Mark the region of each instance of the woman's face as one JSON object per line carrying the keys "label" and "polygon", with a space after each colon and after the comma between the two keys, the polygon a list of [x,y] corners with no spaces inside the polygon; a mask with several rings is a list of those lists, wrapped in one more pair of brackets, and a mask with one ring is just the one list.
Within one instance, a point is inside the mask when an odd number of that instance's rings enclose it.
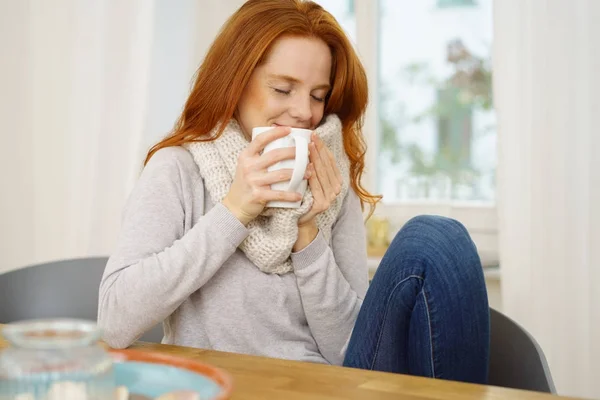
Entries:
{"label": "woman's face", "polygon": [[265,62],[256,68],[243,92],[237,108],[236,117],[245,134],[250,139],[253,127],[279,125],[300,128],[315,129],[323,117],[326,96],[330,90],[331,56],[329,48],[323,41],[314,38],[284,37],[275,42]]}

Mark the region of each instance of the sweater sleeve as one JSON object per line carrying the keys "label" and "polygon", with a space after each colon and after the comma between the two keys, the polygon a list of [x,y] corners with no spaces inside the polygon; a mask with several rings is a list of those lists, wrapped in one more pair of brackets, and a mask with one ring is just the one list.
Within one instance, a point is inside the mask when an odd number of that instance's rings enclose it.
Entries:
{"label": "sweater sleeve", "polygon": [[332,230],[331,247],[320,232],[312,243],[299,252],[291,254],[296,277],[308,323],[322,355],[332,364],[342,365],[348,343],[368,286],[368,274],[365,232],[359,198],[351,189],[345,200],[339,216]]}
{"label": "sweater sleeve", "polygon": [[[191,189],[203,183],[198,171],[185,166],[186,157],[190,157],[186,150],[179,148],[166,148],[156,153],[144,169],[129,199],[123,214],[121,233],[115,251],[108,261],[100,286],[99,295],[98,323],[104,333],[104,339],[111,347],[120,348],[127,347],[145,332],[168,317],[186,299],[205,284],[234,252],[247,235],[247,229],[222,204],[218,204],[200,218],[194,226],[184,234],[184,223],[187,219],[186,200],[204,191]],[[201,198],[192,201],[205,201]]]}

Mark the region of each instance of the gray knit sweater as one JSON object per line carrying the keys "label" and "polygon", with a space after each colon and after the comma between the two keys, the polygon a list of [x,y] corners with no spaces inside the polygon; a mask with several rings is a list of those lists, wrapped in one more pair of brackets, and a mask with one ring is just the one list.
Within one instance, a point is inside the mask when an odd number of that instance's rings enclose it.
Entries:
{"label": "gray knit sweater", "polygon": [[263,273],[237,248],[247,235],[247,230],[221,203],[213,204],[203,184],[203,179],[190,153],[180,146],[158,150],[145,168],[128,201],[123,214],[122,229],[114,254],[110,257],[100,286],[98,323],[104,331],[104,339],[111,347],[120,348],[128,346],[161,320],[165,331],[164,343],[297,360],[336,364],[342,363],[348,341],[368,286],[365,234],[359,200],[354,191],[349,191],[333,229],[330,244],[320,233],[312,243],[300,252],[292,254],[293,272],[282,276]]}

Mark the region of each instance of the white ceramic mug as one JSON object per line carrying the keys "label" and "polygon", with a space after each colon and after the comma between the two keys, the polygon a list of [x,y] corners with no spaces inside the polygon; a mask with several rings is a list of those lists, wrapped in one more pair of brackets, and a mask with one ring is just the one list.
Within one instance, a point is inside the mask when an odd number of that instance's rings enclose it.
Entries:
{"label": "white ceramic mug", "polygon": [[[297,128],[291,128],[290,134],[282,138],[273,141],[266,146],[263,153],[280,148],[291,147],[296,147],[295,159],[285,160],[277,163],[269,167],[267,171],[273,171],[283,169],[293,169],[291,180],[277,183],[271,185],[272,190],[292,192],[297,192],[304,196],[307,186],[307,182],[304,178],[309,159],[308,150],[308,145],[311,139],[312,130]],[[301,204],[301,200],[296,202],[276,201],[267,202],[267,207],[286,208],[299,208]],[[258,135],[274,128],[275,127],[255,127],[252,131],[252,139],[254,140]]]}

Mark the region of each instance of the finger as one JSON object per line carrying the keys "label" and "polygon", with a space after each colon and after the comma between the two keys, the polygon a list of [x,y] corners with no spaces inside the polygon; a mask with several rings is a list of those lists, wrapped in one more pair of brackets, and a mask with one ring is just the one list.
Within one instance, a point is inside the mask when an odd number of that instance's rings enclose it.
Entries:
{"label": "finger", "polygon": [[309,145],[310,153],[310,159],[314,166],[315,174],[317,178],[324,193],[333,192],[326,169],[326,167],[323,163],[322,159],[319,154],[318,150],[314,142]]}
{"label": "finger", "polygon": [[319,180],[316,173],[314,164],[310,163],[308,168],[310,169],[311,175],[308,181],[309,186],[314,199],[314,203],[317,204],[323,203],[324,197],[323,189]]}
{"label": "finger", "polygon": [[336,164],[329,155],[330,151],[324,143],[320,138],[316,137],[316,144],[319,151],[319,155],[325,168],[330,185],[333,192],[332,191],[331,201],[340,193],[341,189],[341,183],[337,179],[335,172]]}
{"label": "finger", "polygon": [[277,139],[287,136],[292,130],[288,127],[279,126],[267,131],[260,134],[255,137],[247,148],[248,152],[253,155],[258,154],[264,149],[266,145]]}
{"label": "finger", "polygon": [[275,190],[265,189],[259,194],[259,198],[262,202],[266,203],[272,201],[296,202],[302,199],[302,194],[295,192],[279,191]]}
{"label": "finger", "polygon": [[343,179],[340,171],[337,165],[337,163],[334,157],[332,152],[330,151],[328,154],[330,158],[331,162],[334,166],[335,175],[338,183],[340,184],[340,188],[343,183]]}
{"label": "finger", "polygon": [[[264,186],[271,185],[275,183],[283,182],[291,180],[293,173],[293,169],[280,169],[280,170],[259,173],[259,175],[254,178],[254,183],[259,186]],[[307,168],[304,178],[307,179],[310,177],[310,172]]]}
{"label": "finger", "polygon": [[256,170],[263,170],[281,161],[295,158],[296,150],[294,147],[286,147],[272,150],[262,154],[255,165]]}

